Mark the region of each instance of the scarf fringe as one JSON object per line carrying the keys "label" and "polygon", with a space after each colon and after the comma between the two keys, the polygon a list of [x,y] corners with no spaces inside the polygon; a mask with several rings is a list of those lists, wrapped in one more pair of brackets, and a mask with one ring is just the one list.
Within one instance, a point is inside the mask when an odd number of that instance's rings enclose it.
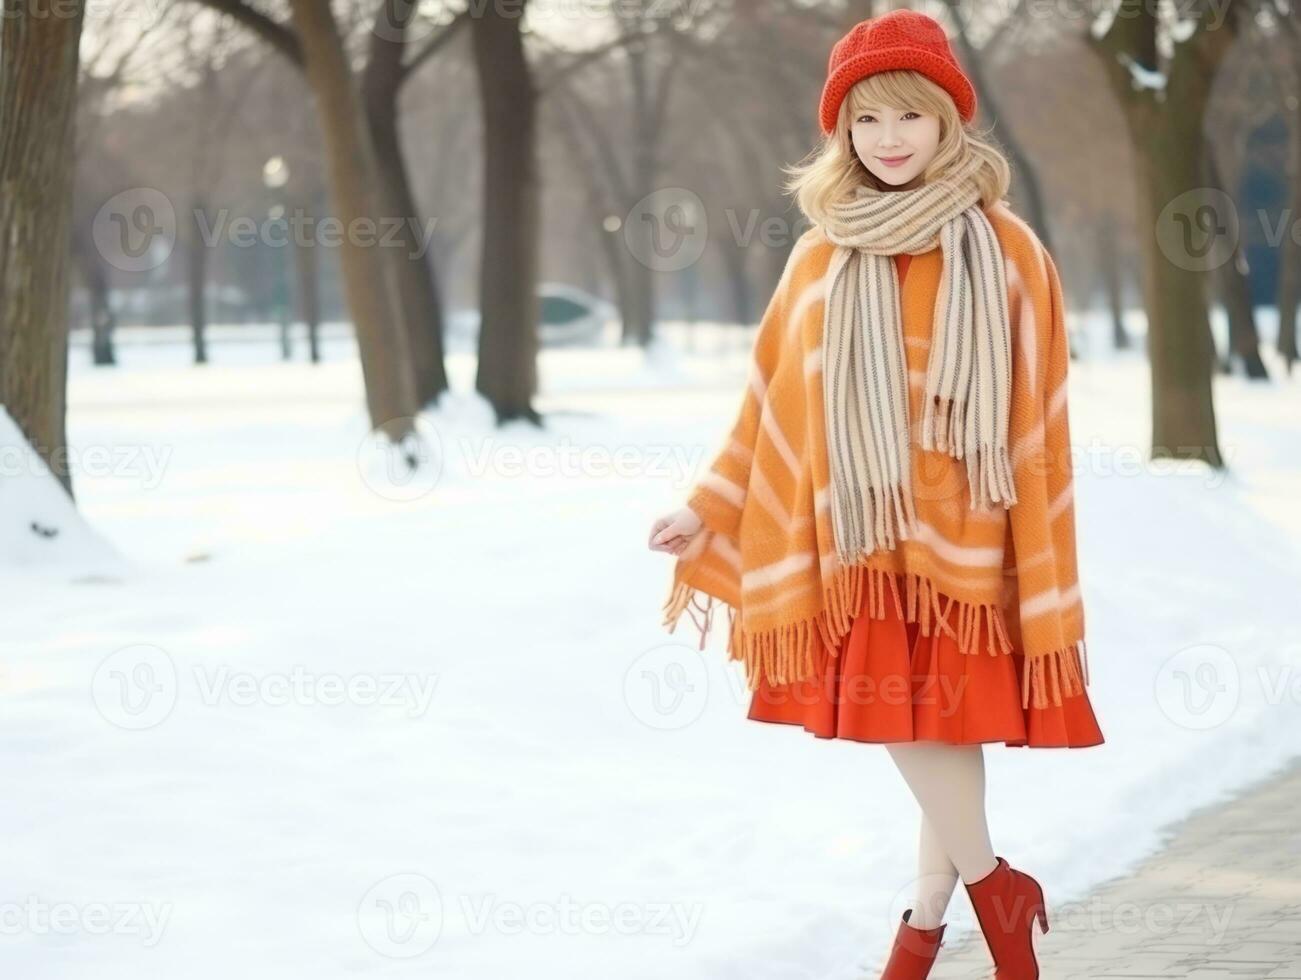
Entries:
{"label": "scarf fringe", "polygon": [[983,444],[978,447],[967,447],[959,436],[966,430],[967,401],[929,396],[923,408],[920,442],[924,449],[945,453],[959,460],[966,459],[970,504],[970,510],[984,509],[1001,502],[1005,508],[1011,508],[1017,501],[1008,446],[1001,444]]}
{"label": "scarf fringe", "polygon": [[870,556],[876,553],[895,550],[900,540],[917,538],[917,519],[911,492],[900,483],[896,482],[884,487],[865,486],[861,489],[867,496],[868,511],[862,530],[866,536],[864,540],[852,530],[846,502],[849,498],[849,490],[838,494],[833,483],[833,530],[837,543],[852,541],[851,548],[856,550],[843,551],[837,548],[837,558],[842,566],[851,567],[865,563]]}
{"label": "scarf fringe", "polygon": [[935,393],[929,392],[924,404],[920,439],[924,449],[947,453],[955,458],[962,459],[963,447],[962,442],[954,438],[954,433],[964,432],[966,402],[953,399],[946,399]]}
{"label": "scarf fringe", "polygon": [[[689,612],[700,636],[699,649],[704,650],[716,603],[727,607],[729,619],[728,659],[743,661],[750,691],[757,690],[761,679],[774,686],[808,679],[816,673],[816,652],[821,649],[837,657],[841,640],[850,630],[854,616],[861,607],[872,618],[885,619],[889,600],[900,620],[917,623],[924,637],[941,631],[954,639],[961,653],[999,655],[1014,652],[998,603],[967,603],[941,595],[930,578],[916,573],[897,573],[862,565],[841,566],[823,596],[823,610],[813,617],[758,632],[745,632],[733,606],[706,592],[704,605],[699,602],[701,591],[684,581],[676,582],[664,607],[664,625],[672,634],[683,611]],[[983,623],[986,640],[983,651],[978,645]],[[956,606],[956,624],[951,614]]]}

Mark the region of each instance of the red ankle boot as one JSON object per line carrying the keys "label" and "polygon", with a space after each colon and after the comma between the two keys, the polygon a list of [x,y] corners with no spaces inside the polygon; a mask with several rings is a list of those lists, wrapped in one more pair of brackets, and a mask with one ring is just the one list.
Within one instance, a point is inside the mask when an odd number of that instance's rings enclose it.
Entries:
{"label": "red ankle boot", "polygon": [[983,878],[965,886],[981,929],[995,963],[995,980],[1037,980],[1040,974],[1032,943],[1033,920],[1037,917],[1044,933],[1048,932],[1048,922],[1042,888],[1033,877],[1010,867],[1004,858],[998,856],[996,869]]}
{"label": "red ankle boot", "polygon": [[889,960],[880,980],[926,980],[936,957],[947,923],[928,931],[909,926],[908,921],[913,909],[904,910]]}

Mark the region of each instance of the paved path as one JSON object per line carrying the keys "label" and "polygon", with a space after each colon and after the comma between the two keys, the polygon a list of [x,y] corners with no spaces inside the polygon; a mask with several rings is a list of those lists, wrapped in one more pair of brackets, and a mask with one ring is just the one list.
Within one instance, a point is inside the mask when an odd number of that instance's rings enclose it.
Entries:
{"label": "paved path", "polygon": [[[1301,759],[1297,759],[1281,773],[1253,787],[1237,799],[1200,810],[1170,828],[1175,835],[1166,848],[1137,867],[1132,874],[1103,883],[1086,900],[1056,908],[1048,894],[1049,933],[1034,932],[1043,980],[1186,978],[1190,980],[1301,979]],[[932,980],[987,978],[993,974],[987,950],[977,930],[960,943],[946,942],[931,974]],[[960,886],[954,902],[967,901]]]}

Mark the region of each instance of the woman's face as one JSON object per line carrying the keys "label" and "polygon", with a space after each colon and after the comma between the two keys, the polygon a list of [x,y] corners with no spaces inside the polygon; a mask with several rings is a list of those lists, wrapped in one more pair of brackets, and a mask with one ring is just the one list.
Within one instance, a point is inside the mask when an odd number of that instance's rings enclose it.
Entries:
{"label": "woman's face", "polygon": [[937,152],[940,134],[940,117],[913,110],[899,110],[882,106],[871,106],[859,110],[851,122],[851,142],[859,158],[872,174],[885,184],[897,190],[909,190],[921,185],[921,174]]}

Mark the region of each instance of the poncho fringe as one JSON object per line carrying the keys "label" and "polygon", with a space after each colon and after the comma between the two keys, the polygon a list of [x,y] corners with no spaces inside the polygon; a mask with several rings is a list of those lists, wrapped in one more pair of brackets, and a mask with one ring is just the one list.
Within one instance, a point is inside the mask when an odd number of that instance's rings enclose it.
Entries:
{"label": "poncho fringe", "polygon": [[[962,654],[982,653],[977,644],[984,619],[985,654],[1006,655],[1014,651],[998,604],[961,602],[941,595],[927,577],[913,573],[896,574],[885,569],[858,565],[841,567],[832,586],[824,591],[823,611],[812,618],[751,634],[740,629],[734,606],[683,581],[676,582],[664,607],[664,626],[673,634],[683,611],[690,615],[699,635],[699,649],[704,650],[717,604],[728,610],[728,659],[743,662],[749,690],[757,690],[761,676],[778,685],[811,679],[816,673],[816,637],[829,656],[837,656],[842,639],[852,626],[853,611],[862,608],[863,590],[868,589],[866,613],[874,619],[885,619],[887,598],[892,601],[898,618],[918,624],[923,636],[931,636],[936,627],[955,640]],[[1043,708],[1050,702],[1060,706],[1063,697],[1081,693],[1088,680],[1085,645],[1083,640],[1040,656],[1026,657],[1022,681],[1022,705]],[[958,614],[956,630],[950,623],[950,612],[956,605]],[[904,582],[904,597],[900,597],[899,578]]]}

